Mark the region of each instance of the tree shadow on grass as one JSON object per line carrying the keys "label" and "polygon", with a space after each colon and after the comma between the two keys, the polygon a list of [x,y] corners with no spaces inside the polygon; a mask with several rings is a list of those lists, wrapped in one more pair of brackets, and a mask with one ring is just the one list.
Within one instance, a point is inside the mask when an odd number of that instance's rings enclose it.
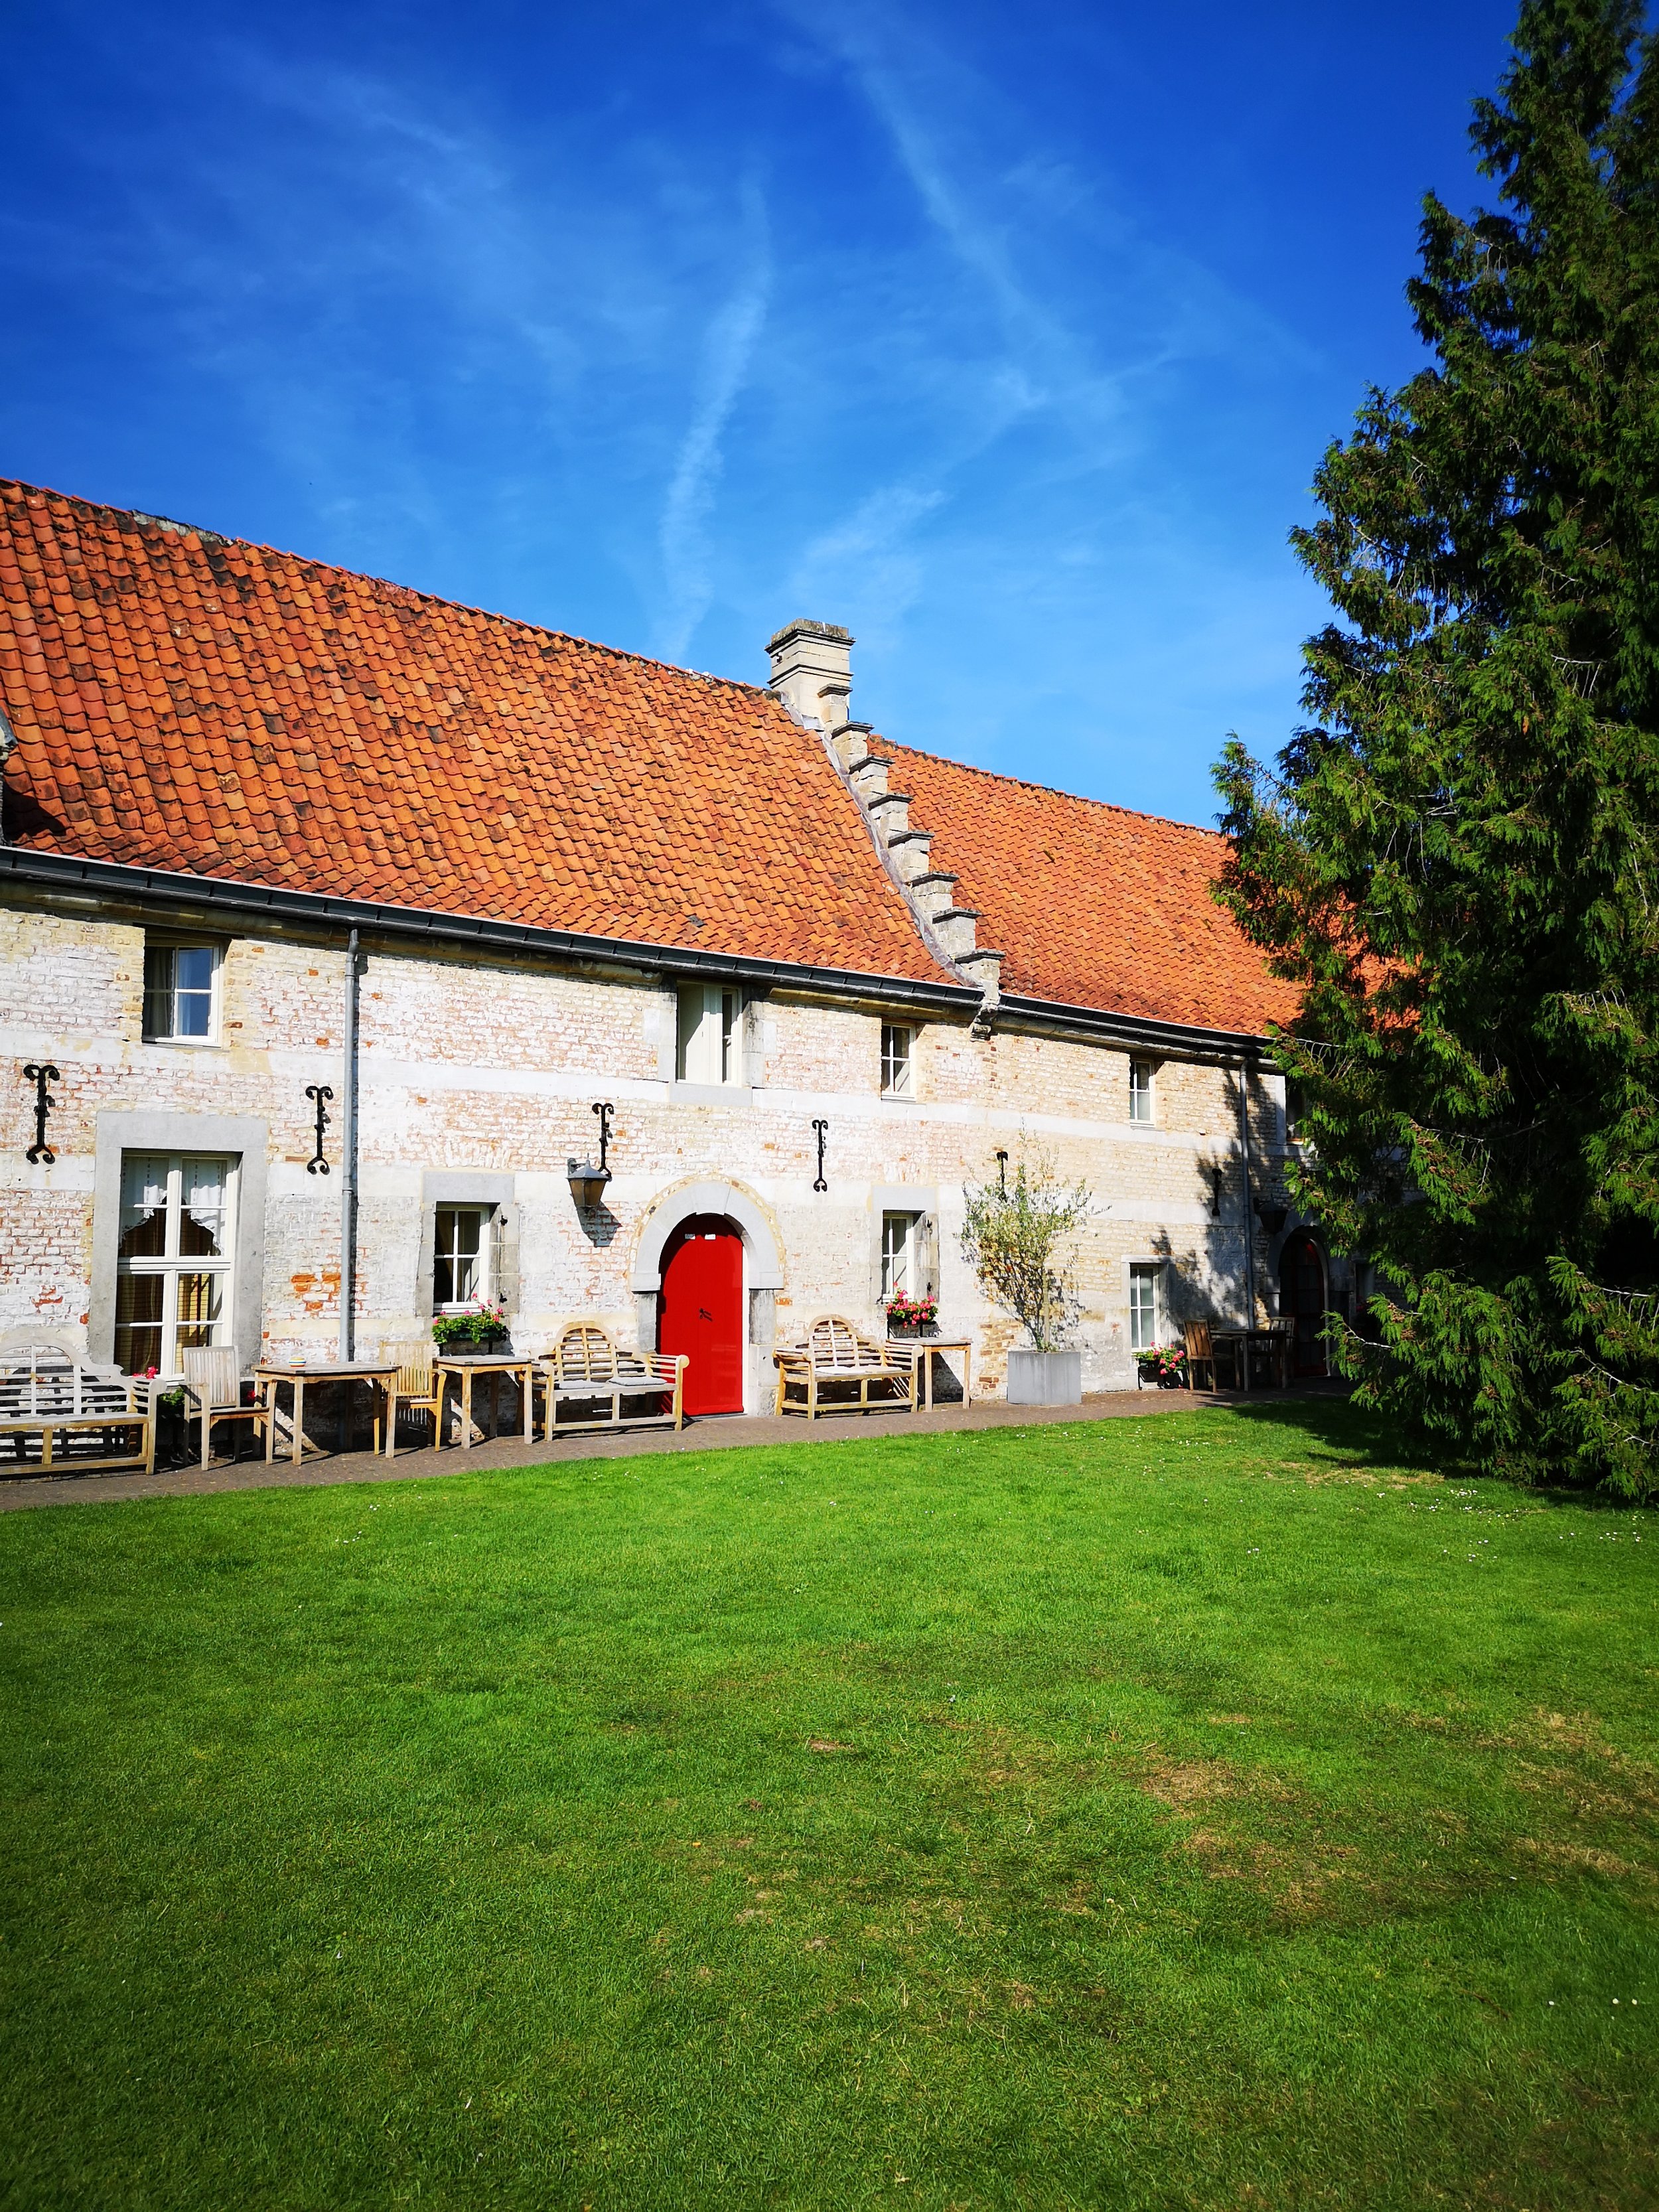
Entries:
{"label": "tree shadow on grass", "polygon": [[1415,1472],[1435,1472],[1449,1477],[1469,1471],[1429,1440],[1412,1437],[1396,1421],[1355,1405],[1349,1395],[1333,1392],[1329,1395],[1286,1395],[1250,1403],[1235,1403],[1227,1409],[1231,1418],[1253,1429],[1296,1436],[1355,1466],[1408,1468]]}

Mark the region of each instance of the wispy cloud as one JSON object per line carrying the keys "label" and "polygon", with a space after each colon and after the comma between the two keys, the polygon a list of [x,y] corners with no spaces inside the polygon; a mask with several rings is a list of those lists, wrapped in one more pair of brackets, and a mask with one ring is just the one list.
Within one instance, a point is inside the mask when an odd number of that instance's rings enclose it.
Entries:
{"label": "wispy cloud", "polygon": [[704,335],[692,416],[678,447],[658,529],[667,600],[658,628],[658,651],[669,660],[683,659],[714,594],[714,554],[708,526],[722,465],[722,440],[745,380],[766,317],[771,276],[764,206],[757,185],[751,179],[744,192],[744,267],[731,295],[714,316]]}

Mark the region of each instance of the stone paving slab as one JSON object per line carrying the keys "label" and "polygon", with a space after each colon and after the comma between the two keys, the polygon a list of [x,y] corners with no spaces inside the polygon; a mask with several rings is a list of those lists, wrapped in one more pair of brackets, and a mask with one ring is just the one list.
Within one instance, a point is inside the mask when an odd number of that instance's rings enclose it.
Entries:
{"label": "stone paving slab", "polygon": [[680,1431],[648,1430],[582,1433],[549,1441],[511,1436],[484,1441],[471,1449],[416,1448],[402,1450],[394,1462],[365,1450],[325,1455],[302,1462],[253,1459],[157,1470],[153,1475],[97,1475],[0,1480],[0,1512],[46,1505],[180,1498],[234,1491],[441,1478],[580,1461],[785,1443],[835,1443],[879,1435],[910,1435],[1041,1425],[1243,1406],[1267,1406],[1293,1398],[1346,1395],[1346,1383],[1326,1382],[1302,1385],[1287,1393],[1214,1394],[1152,1389],[1087,1395],[1079,1407],[1037,1407],[991,1401],[967,1408],[947,1406],[912,1413],[826,1416],[811,1425],[799,1418],[738,1415],[700,1418]]}

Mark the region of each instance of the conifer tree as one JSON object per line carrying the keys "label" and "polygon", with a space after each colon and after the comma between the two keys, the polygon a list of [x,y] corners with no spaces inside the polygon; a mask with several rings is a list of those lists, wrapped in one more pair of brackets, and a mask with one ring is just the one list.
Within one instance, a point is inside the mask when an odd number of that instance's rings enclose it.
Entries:
{"label": "conifer tree", "polygon": [[1233,741],[1217,771],[1232,850],[1219,896],[1304,996],[1299,1018],[1279,1044],[1310,1147],[1297,1194],[1341,1248],[1371,1257],[1382,1276],[1366,1335],[1338,1330],[1337,1357],[1366,1390],[1472,1459],[1547,1478],[1578,1475],[1636,1497],[1659,1490],[1659,52],[1636,0],[1524,0],[1497,100],[1477,102],[1471,136],[1500,204],[1465,222],[1429,197],[1409,301],[1431,363],[1395,392],[1375,390],[1316,478],[1321,517],[1291,540],[1338,615],[1305,646],[1304,726],[1268,773]]}

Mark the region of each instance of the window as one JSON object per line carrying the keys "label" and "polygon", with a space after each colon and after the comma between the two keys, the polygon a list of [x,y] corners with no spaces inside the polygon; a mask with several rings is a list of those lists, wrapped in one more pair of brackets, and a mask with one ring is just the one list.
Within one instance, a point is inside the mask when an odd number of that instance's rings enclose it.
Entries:
{"label": "window", "polygon": [[887,1212],[882,1216],[881,1294],[884,1301],[896,1296],[920,1297],[924,1291],[918,1246],[921,1216],[913,1212]]}
{"label": "window", "polygon": [[216,999],[221,953],[217,946],[147,944],[145,951],[143,1031],[145,1040],[207,1042],[217,1036]]}
{"label": "window", "polygon": [[742,992],[730,987],[695,985],[681,987],[678,994],[678,1026],[676,1070],[679,1080],[707,1085],[739,1085],[744,1079],[741,1029],[743,1007]]}
{"label": "window", "polygon": [[115,1351],[118,1362],[129,1373],[179,1374],[182,1349],[228,1344],[232,1340],[231,1284],[235,1162],[225,1157],[128,1153],[123,1155],[121,1221],[118,1247]]}
{"label": "window", "polygon": [[1130,1347],[1135,1352],[1153,1349],[1159,1343],[1161,1335],[1161,1265],[1156,1262],[1132,1264],[1130,1270],[1129,1293]]}
{"label": "window", "polygon": [[1286,1079],[1284,1088],[1284,1108],[1285,1142],[1291,1145],[1298,1140],[1299,1127],[1305,1111],[1304,1094],[1301,1084],[1292,1079]]}
{"label": "window", "polygon": [[881,1035],[881,1091],[884,1097],[907,1097],[911,1096],[911,1059],[914,1032],[909,1026],[883,1024]]}
{"label": "window", "polygon": [[439,1206],[435,1213],[434,1285],[434,1310],[443,1311],[466,1305],[471,1301],[492,1299],[495,1294],[489,1234],[494,1209],[477,1206]]}
{"label": "window", "polygon": [[1132,1123],[1150,1123],[1154,1120],[1153,1064],[1147,1060],[1132,1059],[1129,1064],[1129,1119]]}

